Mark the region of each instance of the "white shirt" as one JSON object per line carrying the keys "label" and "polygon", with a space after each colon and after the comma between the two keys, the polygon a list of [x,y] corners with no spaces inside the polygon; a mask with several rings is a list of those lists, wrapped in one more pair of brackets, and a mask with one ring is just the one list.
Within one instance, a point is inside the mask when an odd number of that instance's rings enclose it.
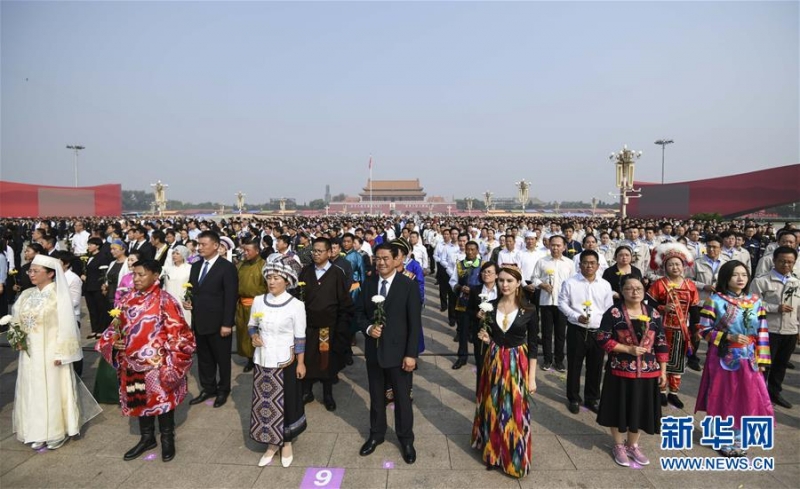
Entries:
{"label": "white shirt", "polygon": [[74,254],[78,255],[82,255],[88,253],[88,239],[90,238],[90,234],[85,230],[73,234],[70,239]]}
{"label": "white shirt", "polygon": [[77,321],[80,321],[81,315],[81,309],[80,305],[82,293],[82,287],[83,283],[79,276],[70,270],[65,271],[65,276],[67,283],[73,308],[73,312]]}
{"label": "white shirt", "polygon": [[[594,330],[599,328],[603,314],[613,305],[613,292],[610,284],[598,275],[590,282],[581,274],[576,274],[563,283],[559,295],[559,309],[566,317],[568,322],[577,326]],[[588,309],[589,325],[579,323],[579,316],[587,314]],[[588,306],[584,305],[587,301],[592,303]]]}
{"label": "white shirt", "polygon": [[203,275],[203,269],[206,265],[206,261],[208,262],[208,267],[206,273],[206,274],[210,272],[218,258],[219,258],[219,255],[215,255],[214,257],[209,260],[205,260],[204,261],[201,265],[200,273],[198,276],[198,281]]}
{"label": "white shirt", "polygon": [[419,262],[423,270],[428,269],[429,265],[429,259],[428,254],[426,249],[423,244],[419,242],[413,246],[413,251],[414,259]]}
{"label": "white shirt", "polygon": [[[248,323],[248,328],[256,328],[264,346],[255,348],[253,361],[261,367],[276,368],[288,365],[294,353],[295,339],[304,339],[306,327],[306,313],[304,304],[285,291],[276,297],[271,294],[259,295],[254,298]],[[259,319],[254,318],[254,314],[259,312],[264,315]]]}
{"label": "white shirt", "polygon": [[369,243],[369,242],[366,241],[362,241],[362,243],[358,251],[362,251],[371,257],[373,254],[372,248]]}
{"label": "white shirt", "polygon": [[14,253],[13,249],[9,246],[7,245],[5,256],[6,256],[8,263],[8,271],[15,270],[15,262]]}
{"label": "white shirt", "polygon": [[516,253],[518,257],[523,280],[526,281],[533,282],[533,274],[536,263],[541,259],[548,256],[547,252],[537,249],[530,252],[527,248]]}
{"label": "white shirt", "polygon": [[[558,292],[565,281],[574,274],[573,261],[562,255],[557,261],[550,255],[538,260],[534,268],[532,284],[537,288],[546,283],[553,286],[553,295],[542,289],[540,296],[540,305],[545,306],[558,306]],[[547,271],[552,271],[552,275],[547,273]]]}
{"label": "white shirt", "polygon": [[[509,250],[505,248],[499,252],[497,261],[499,266],[503,266],[505,264],[513,265],[519,267],[520,267],[520,259],[518,255],[518,250],[509,251]],[[523,275],[523,279],[525,278]]]}

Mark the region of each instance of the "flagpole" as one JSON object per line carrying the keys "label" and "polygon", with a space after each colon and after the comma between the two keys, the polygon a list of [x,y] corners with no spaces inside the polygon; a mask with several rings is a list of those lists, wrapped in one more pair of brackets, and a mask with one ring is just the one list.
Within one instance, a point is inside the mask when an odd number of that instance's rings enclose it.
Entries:
{"label": "flagpole", "polygon": [[372,173],[372,165],[373,167],[372,155],[370,155],[369,166],[369,174],[370,196],[370,215],[374,214],[373,213],[373,194]]}

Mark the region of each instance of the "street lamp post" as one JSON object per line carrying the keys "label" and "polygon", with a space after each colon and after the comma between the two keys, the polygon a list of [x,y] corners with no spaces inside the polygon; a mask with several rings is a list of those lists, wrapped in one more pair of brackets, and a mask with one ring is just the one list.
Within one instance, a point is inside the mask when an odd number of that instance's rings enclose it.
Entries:
{"label": "street lamp post", "polygon": [[484,204],[486,209],[486,213],[488,214],[492,205],[492,199],[493,193],[487,190],[484,194]]}
{"label": "street lamp post", "polygon": [[524,178],[520,181],[514,183],[517,187],[518,191],[518,199],[522,207],[522,213],[525,214],[525,207],[527,202],[529,198],[529,190],[532,182],[527,182]]}
{"label": "street lamp post", "polygon": [[79,151],[85,149],[85,146],[77,145],[67,145],[66,148],[74,151],[74,186],[78,188],[78,155]]}
{"label": "street lamp post", "polygon": [[674,143],[674,141],[670,139],[660,139],[655,141],[655,144],[662,146],[662,157],[661,180],[662,186],[665,182],[664,174],[665,176],[665,149],[666,145]]}
{"label": "street lamp post", "polygon": [[616,185],[619,190],[619,194],[615,194],[611,193],[610,195],[620,197],[621,213],[621,219],[626,219],[627,206],[630,198],[641,198],[640,189],[633,189],[635,160],[641,158],[642,152],[628,149],[624,144],[622,151],[610,154],[609,159],[615,163],[616,169]]}
{"label": "street lamp post", "polygon": [[240,191],[236,194],[237,200],[237,205],[238,211],[240,215],[242,214],[245,202],[245,201],[244,197],[247,195]]}
{"label": "street lamp post", "polygon": [[596,209],[597,207],[598,201],[596,197],[593,197],[591,203],[592,212],[592,216],[594,217],[596,213]]}
{"label": "street lamp post", "polygon": [[468,216],[471,216],[471,212],[473,205],[473,203],[474,199],[470,197],[466,198],[465,199],[466,207],[468,211]]}

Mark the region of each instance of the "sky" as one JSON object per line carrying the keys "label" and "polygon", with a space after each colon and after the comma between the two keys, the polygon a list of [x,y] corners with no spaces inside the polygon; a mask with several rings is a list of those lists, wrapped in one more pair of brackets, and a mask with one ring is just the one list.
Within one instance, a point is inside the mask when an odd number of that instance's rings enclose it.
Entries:
{"label": "sky", "polygon": [[665,152],[666,182],[687,181],[800,163],[800,3],[796,2],[19,2],[0,2],[0,178],[10,181],[67,186],[74,185],[73,154],[65,145],[85,145],[79,156],[79,185],[121,183],[124,190],[148,190],[157,179],[169,185],[168,199],[233,203],[239,190],[251,204],[286,196],[302,202],[323,197],[326,183],[334,194],[356,195],[367,183],[369,154],[374,158],[373,179],[419,179],[428,195],[462,198],[492,191],[496,197],[516,195],[514,181],[532,180],[530,195],[543,200],[611,200],[616,176],[608,155],[625,145],[644,152],[636,167],[636,180],[660,182],[662,152],[655,139],[674,139]]}

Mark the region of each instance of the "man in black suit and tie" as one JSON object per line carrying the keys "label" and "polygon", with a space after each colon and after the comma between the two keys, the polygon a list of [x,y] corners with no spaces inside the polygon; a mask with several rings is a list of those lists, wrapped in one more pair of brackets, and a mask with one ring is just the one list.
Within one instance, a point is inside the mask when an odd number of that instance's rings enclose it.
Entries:
{"label": "man in black suit and tie", "polygon": [[220,237],[215,231],[204,231],[199,235],[197,249],[199,255],[203,258],[192,265],[189,281],[192,287],[192,303],[183,302],[185,308],[192,311],[192,325],[197,345],[198,367],[202,391],[199,396],[189,402],[192,406],[215,396],[214,407],[219,407],[225,404],[231,389],[231,359],[232,333],[236,304],[238,297],[238,274],[235,266],[230,262],[218,256]]}
{"label": "man in black suit and tie", "polygon": [[154,258],[163,268],[167,261],[169,253],[169,247],[166,241],[165,233],[160,230],[154,230],[150,238],[150,243],[153,247],[155,251],[154,254]]}
{"label": "man in black suit and tie", "polygon": [[[395,413],[395,430],[399,439],[403,458],[406,463],[413,464],[417,458],[414,447],[413,416],[410,392],[418,351],[419,336],[421,332],[421,302],[417,282],[397,272],[393,264],[399,252],[387,243],[378,246],[375,251],[376,275],[367,279],[357,307],[357,316],[361,330],[366,334],[365,355],[367,366],[370,397],[370,436],[359,452],[363,456],[370,455],[384,440],[387,427],[385,397],[386,379],[391,385],[394,393]],[[372,299],[376,295],[384,296],[385,325],[373,324],[376,306]]]}

